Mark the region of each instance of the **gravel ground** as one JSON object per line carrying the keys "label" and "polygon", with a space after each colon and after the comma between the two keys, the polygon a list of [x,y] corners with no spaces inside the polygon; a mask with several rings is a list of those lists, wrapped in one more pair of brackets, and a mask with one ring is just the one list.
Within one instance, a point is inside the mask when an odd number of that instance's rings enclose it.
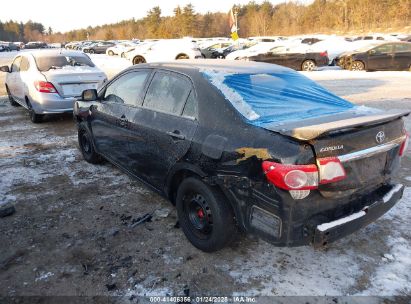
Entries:
{"label": "gravel ground", "polygon": [[[213,254],[202,253],[190,245],[176,223],[176,212],[170,204],[138,182],[133,180],[108,163],[96,166],[85,163],[78,150],[75,126],[70,116],[48,117],[44,123],[35,125],[29,122],[28,114],[21,108],[12,108],[5,98],[0,98],[0,205],[9,202],[15,204],[16,214],[0,219],[0,296],[17,296],[71,295],[82,296],[117,295],[119,301],[128,303],[140,295],[255,295],[337,296],[356,295],[409,296],[411,292],[411,237],[409,233],[409,220],[411,213],[411,165],[409,153],[404,158],[399,180],[407,186],[403,199],[387,214],[369,226],[321,251],[309,247],[289,248],[278,248],[249,236],[239,236],[232,246]],[[394,72],[356,73],[333,70],[315,72],[306,74],[350,101],[383,109],[411,110],[411,73]],[[152,221],[133,227],[133,223],[148,212],[153,215]],[[411,131],[411,120],[406,118],[407,130]]]}

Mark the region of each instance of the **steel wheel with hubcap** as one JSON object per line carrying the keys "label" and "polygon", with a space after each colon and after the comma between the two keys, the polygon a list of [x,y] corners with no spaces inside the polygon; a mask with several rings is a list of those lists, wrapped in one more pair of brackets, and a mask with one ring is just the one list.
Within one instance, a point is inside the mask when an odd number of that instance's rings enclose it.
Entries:
{"label": "steel wheel with hubcap", "polygon": [[178,216],[181,227],[186,237],[194,246],[203,251],[208,252],[219,250],[228,244],[235,236],[236,226],[232,209],[226,198],[219,189],[210,186],[195,177],[187,177],[180,185],[177,192],[176,203]]}
{"label": "steel wheel with hubcap", "polygon": [[363,71],[365,68],[364,63],[360,61],[355,61],[351,64],[350,69],[350,70],[355,71]]}
{"label": "steel wheel with hubcap", "polygon": [[111,56],[115,55],[114,54],[114,53],[111,49],[109,52],[108,50],[108,55]]}
{"label": "steel wheel with hubcap", "polygon": [[316,65],[314,61],[312,60],[305,60],[302,64],[302,71],[313,71],[316,67]]}
{"label": "steel wheel with hubcap", "polygon": [[84,122],[83,122],[79,124],[78,131],[78,139],[80,150],[81,151],[84,158],[87,162],[95,164],[102,162],[102,157],[95,151],[91,136]]}

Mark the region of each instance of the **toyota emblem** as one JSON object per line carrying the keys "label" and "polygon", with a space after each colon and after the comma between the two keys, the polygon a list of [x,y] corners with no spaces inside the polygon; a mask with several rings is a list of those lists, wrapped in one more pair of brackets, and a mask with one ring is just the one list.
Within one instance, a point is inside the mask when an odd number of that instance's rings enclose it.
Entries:
{"label": "toyota emblem", "polygon": [[385,140],[385,133],[383,131],[379,131],[376,135],[376,142],[380,144]]}

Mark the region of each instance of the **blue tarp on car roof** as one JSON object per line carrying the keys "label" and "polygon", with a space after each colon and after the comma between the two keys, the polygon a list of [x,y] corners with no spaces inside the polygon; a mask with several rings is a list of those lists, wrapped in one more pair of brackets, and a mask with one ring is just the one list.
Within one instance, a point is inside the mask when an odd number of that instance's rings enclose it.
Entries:
{"label": "blue tarp on car roof", "polygon": [[355,106],[349,102],[335,95],[308,78],[297,72],[287,69],[282,69],[274,72],[249,74],[245,73],[226,73],[219,71],[203,71],[203,75],[215,86],[216,86],[231,103],[246,119],[250,123],[257,126],[263,127],[267,126],[280,125],[285,122],[296,121],[344,112],[354,108]]}

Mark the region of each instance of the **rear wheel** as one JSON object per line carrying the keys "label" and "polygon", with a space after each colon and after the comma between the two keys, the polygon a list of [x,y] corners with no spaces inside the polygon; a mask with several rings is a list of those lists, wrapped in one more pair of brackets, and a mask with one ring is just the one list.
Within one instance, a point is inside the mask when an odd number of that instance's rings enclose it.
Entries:
{"label": "rear wheel", "polygon": [[11,94],[7,85],[6,84],[6,89],[10,104],[15,107],[19,107],[21,105],[15,101]]}
{"label": "rear wheel", "polygon": [[33,123],[38,123],[42,122],[44,115],[35,113],[35,112],[30,102],[26,96],[25,100],[28,107],[30,119]]}
{"label": "rear wheel", "polygon": [[133,58],[133,65],[142,64],[142,63],[146,63],[146,61],[144,57],[140,56],[137,56]]}
{"label": "rear wheel", "polygon": [[124,52],[121,53],[121,58],[125,58],[126,57]]}
{"label": "rear wheel", "polygon": [[91,48],[88,52],[91,54],[94,54],[96,52],[92,49]]}
{"label": "rear wheel", "polygon": [[114,54],[115,53],[111,50],[109,50],[108,53],[109,56],[113,56]]}
{"label": "rear wheel", "polygon": [[179,54],[176,58],[176,60],[185,59],[189,59],[189,56],[185,54]]}
{"label": "rear wheel", "polygon": [[305,60],[302,64],[302,68],[301,66],[302,71],[313,71],[316,67],[316,65],[314,61],[312,60]]}
{"label": "rear wheel", "polygon": [[353,61],[350,67],[351,72],[352,71],[361,71],[365,70],[365,66],[363,62],[359,61]]}
{"label": "rear wheel", "polygon": [[83,121],[82,123],[79,124],[78,131],[78,139],[80,150],[85,160],[90,163],[95,164],[101,163],[103,159],[102,158],[95,150],[92,139],[92,136],[85,125]]}
{"label": "rear wheel", "polygon": [[234,217],[231,207],[224,196],[219,190],[208,185],[195,177],[190,177],[183,180],[178,189],[176,200],[177,211],[180,225],[186,237],[194,246],[203,251],[208,252],[216,251],[226,246],[235,237],[236,227]]}

